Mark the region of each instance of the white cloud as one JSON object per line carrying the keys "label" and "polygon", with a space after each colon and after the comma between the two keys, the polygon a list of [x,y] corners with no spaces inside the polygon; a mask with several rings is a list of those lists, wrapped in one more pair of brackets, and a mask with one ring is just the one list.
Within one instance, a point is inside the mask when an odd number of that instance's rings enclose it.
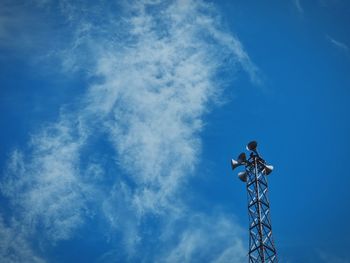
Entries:
{"label": "white cloud", "polygon": [[[243,257],[242,246],[238,232],[239,227],[223,215],[216,217],[200,215],[186,206],[181,190],[189,176],[193,175],[200,154],[201,142],[199,134],[203,127],[203,117],[210,109],[211,105],[219,98],[223,87],[217,84],[217,75],[226,59],[231,57],[232,67],[242,67],[254,82],[260,83],[258,69],[251,61],[238,39],[222,29],[219,16],[212,5],[196,0],[165,1],[141,1],[123,2],[123,18],[117,18],[104,10],[96,15],[109,17],[110,21],[99,26],[93,24],[86,15],[84,5],[61,1],[59,6],[74,30],[69,48],[60,52],[65,70],[80,68],[88,69],[89,75],[101,78],[100,84],[92,84],[79,105],[80,109],[62,115],[57,123],[48,125],[33,137],[28,150],[13,152],[7,175],[1,186],[3,194],[10,200],[14,215],[26,230],[26,236],[34,235],[54,241],[68,239],[73,236],[75,230],[83,225],[89,213],[89,202],[101,210],[112,229],[124,233],[123,242],[130,258],[137,257],[135,248],[146,239],[140,231],[144,219],[152,214],[165,234],[178,222],[190,218],[191,222],[179,233],[182,242],[164,247],[162,257],[169,262],[182,262],[195,257],[203,258],[213,249],[212,262],[226,262],[235,254],[239,263]],[[103,181],[102,165],[92,164],[85,170],[81,170],[81,157],[85,155],[84,147],[98,131],[106,135],[115,152],[115,166],[122,169],[123,174],[115,174],[114,185],[101,195],[100,184],[94,184],[96,178]],[[165,240],[168,244],[175,236],[170,234]],[[218,244],[212,244],[211,238],[217,239]],[[175,223],[164,224],[165,219]]]}
{"label": "white cloud", "polygon": [[[185,213],[191,213],[181,197],[180,187],[192,173],[200,152],[200,141],[198,135],[203,126],[202,117],[208,111],[209,103],[219,96],[221,87],[215,83],[215,78],[224,58],[233,56],[236,64],[242,66],[248,73],[253,81],[259,82],[258,71],[242,47],[238,39],[221,30],[218,18],[213,14],[212,6],[196,1],[174,1],[172,5],[158,11],[158,15],[146,12],[144,4],[130,6],[133,15],[128,19],[127,27],[131,34],[125,41],[116,45],[106,42],[106,48],[99,53],[96,73],[105,80],[102,84],[92,86],[87,97],[89,111],[102,120],[118,155],[118,164],[127,172],[132,183],[117,183],[110,198],[104,202],[104,212],[112,224],[125,232],[125,243],[131,256],[134,252],[136,247],[143,242],[138,229],[143,217],[152,214],[177,220]],[[186,249],[193,239],[197,239],[197,232],[190,229],[182,235],[189,240],[185,247],[170,248],[173,252],[167,258],[174,263],[186,257]],[[225,243],[220,246],[221,254],[216,257],[218,262],[228,262],[227,257],[235,253],[242,253],[238,245],[233,247]],[[200,247],[210,246],[208,238]],[[162,225],[163,232],[172,226]],[[187,249],[199,252],[197,247]],[[204,230],[199,230],[205,240]],[[158,24],[164,16],[167,19]],[[231,228],[238,227],[233,224]]]}
{"label": "white cloud", "polygon": [[27,232],[37,235],[41,235],[54,241],[57,240],[70,238],[74,229],[80,226],[87,211],[86,204],[89,192],[89,189],[79,175],[79,154],[80,148],[83,142],[83,137],[76,138],[72,131],[75,127],[67,120],[49,126],[33,137],[27,155],[17,150],[13,152],[9,163],[7,172],[1,186],[2,193],[9,199],[18,220],[27,227]]}
{"label": "white cloud", "polygon": [[199,1],[175,1],[170,5],[158,11],[159,14],[147,13],[145,4],[134,5],[130,8],[133,15],[128,20],[127,27],[131,34],[128,39],[116,46],[107,42],[107,48],[100,52],[96,73],[105,79],[104,83],[91,87],[87,99],[90,103],[89,109],[95,112],[96,116],[107,116],[102,120],[118,153],[120,165],[129,173],[136,186],[132,203],[140,213],[150,211],[155,212],[172,206],[171,198],[176,193],[178,186],[193,170],[200,151],[200,141],[198,135],[202,128],[202,116],[207,112],[210,102],[220,94],[221,87],[215,83],[215,78],[224,58],[234,55],[236,63],[242,66],[251,76],[253,80],[258,80],[257,69],[251,61],[236,38],[220,30],[218,18],[212,14],[212,7]]}

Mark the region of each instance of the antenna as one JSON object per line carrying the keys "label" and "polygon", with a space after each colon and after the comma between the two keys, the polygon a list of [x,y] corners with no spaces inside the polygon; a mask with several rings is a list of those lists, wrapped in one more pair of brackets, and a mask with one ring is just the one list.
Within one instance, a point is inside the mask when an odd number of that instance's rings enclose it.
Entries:
{"label": "antenna", "polygon": [[264,159],[258,154],[257,149],[258,145],[256,141],[252,141],[247,144],[246,149],[251,152],[249,159],[246,159],[245,153],[241,153],[236,160],[232,159],[231,164],[233,170],[241,166],[245,167],[244,171],[238,173],[238,177],[241,181],[246,183],[248,198],[249,231],[249,263],[274,263],[278,262],[277,257],[277,253],[272,236],[272,231],[270,215],[270,206],[268,196],[268,188],[267,177],[273,170],[273,165],[267,165]]}

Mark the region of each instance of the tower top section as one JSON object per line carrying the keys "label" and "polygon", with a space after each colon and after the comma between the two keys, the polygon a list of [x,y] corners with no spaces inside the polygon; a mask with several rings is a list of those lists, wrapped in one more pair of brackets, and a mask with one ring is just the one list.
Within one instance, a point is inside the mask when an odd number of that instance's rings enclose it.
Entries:
{"label": "tower top section", "polygon": [[[246,154],[243,152],[238,155],[237,159],[231,159],[231,164],[232,170],[233,170],[241,166],[245,166],[245,168],[250,167],[248,166],[254,165],[255,162],[263,167],[262,173],[265,175],[269,175],[273,170],[273,166],[272,165],[268,165],[258,152],[257,149],[258,144],[257,141],[250,141],[246,146],[246,150],[250,152],[249,158],[247,158]],[[238,173],[238,177],[241,181],[246,182],[247,182],[247,171],[243,171]]]}

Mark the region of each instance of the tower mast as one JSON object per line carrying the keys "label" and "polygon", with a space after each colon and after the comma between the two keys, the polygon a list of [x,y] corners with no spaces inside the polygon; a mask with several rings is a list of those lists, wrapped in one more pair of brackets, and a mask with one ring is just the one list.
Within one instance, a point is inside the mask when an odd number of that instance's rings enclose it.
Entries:
{"label": "tower mast", "polygon": [[272,235],[272,230],[270,214],[270,206],[268,196],[268,189],[267,176],[273,171],[273,166],[266,164],[265,160],[261,157],[257,151],[257,141],[252,141],[246,147],[250,154],[249,158],[247,160],[245,153],[241,153],[236,160],[232,159],[231,162],[232,170],[240,166],[244,166],[246,170],[238,173],[239,179],[246,183],[248,198],[249,231],[249,263],[273,263],[278,262],[277,258],[277,254]]}

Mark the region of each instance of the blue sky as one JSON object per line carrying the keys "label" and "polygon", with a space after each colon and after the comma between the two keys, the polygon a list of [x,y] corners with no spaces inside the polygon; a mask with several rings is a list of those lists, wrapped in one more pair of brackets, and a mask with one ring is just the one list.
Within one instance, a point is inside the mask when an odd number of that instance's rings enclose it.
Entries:
{"label": "blue sky", "polygon": [[0,262],[247,262],[248,236],[247,200],[245,187],[230,168],[229,161],[243,151],[246,143],[257,139],[262,156],[276,168],[269,178],[269,190],[274,239],[281,262],[320,262],[341,263],[350,262],[347,250],[350,243],[349,210],[349,173],[346,167],[350,146],[349,102],[350,64],[349,3],[340,0],[290,1],[198,1],[190,0],[166,1],[53,1],[49,0],[5,1],[0,2],[0,145]]}

